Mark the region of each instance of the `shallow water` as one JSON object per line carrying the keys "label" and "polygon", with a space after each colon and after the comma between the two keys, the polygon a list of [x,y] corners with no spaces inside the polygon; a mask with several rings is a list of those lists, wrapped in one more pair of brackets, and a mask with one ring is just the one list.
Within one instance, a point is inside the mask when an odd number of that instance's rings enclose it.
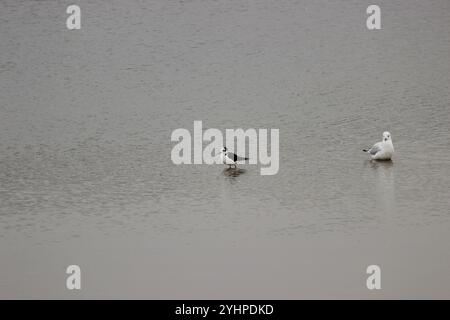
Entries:
{"label": "shallow water", "polygon": [[[177,1],[81,1],[82,29],[74,32],[65,29],[66,4],[20,0],[0,3],[0,298],[394,298],[450,298],[449,201],[450,169],[449,151],[450,5],[449,1],[378,1],[382,11],[382,31],[367,31],[365,6],[357,1]],[[180,127],[193,131],[193,121],[202,119],[204,128],[278,128],[280,132],[280,171],[274,176],[260,176],[258,166],[245,165],[235,174],[218,165],[174,165],[170,159],[172,130]],[[385,129],[391,132],[396,152],[393,162],[370,162],[361,150],[378,140]],[[83,269],[83,290],[76,292],[65,290],[66,266],[77,263]],[[367,265],[379,264],[383,271],[382,290],[374,292],[365,287]]]}

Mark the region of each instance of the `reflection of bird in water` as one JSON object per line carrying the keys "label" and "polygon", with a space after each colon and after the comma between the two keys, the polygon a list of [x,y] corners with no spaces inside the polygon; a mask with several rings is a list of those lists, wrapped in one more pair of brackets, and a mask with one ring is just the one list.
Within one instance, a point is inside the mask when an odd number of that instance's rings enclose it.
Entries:
{"label": "reflection of bird in water", "polygon": [[376,161],[366,160],[368,164],[369,164],[372,169],[382,168],[385,170],[387,170],[392,167],[394,163],[392,160],[382,161]]}
{"label": "reflection of bird in water", "polygon": [[231,165],[230,168],[227,168],[223,170],[223,174],[226,176],[231,177],[236,177],[240,175],[245,173],[246,171],[247,170],[236,168],[231,168]]}
{"label": "reflection of bird in water", "polygon": [[229,165],[229,170],[233,165],[235,169],[238,166],[236,165],[238,161],[244,161],[249,159],[247,158],[238,156],[235,154],[231,152],[228,152],[226,147],[223,147],[221,154],[221,158],[224,164]]}
{"label": "reflection of bird in water", "polygon": [[394,216],[396,211],[395,182],[395,173],[394,171],[395,167],[392,160],[382,161],[367,160],[365,164],[367,166],[371,169],[372,175],[370,182],[375,188],[375,198],[371,205],[376,206],[381,218],[387,223]]}
{"label": "reflection of bird in water", "polygon": [[391,160],[392,157],[394,153],[394,149],[390,133],[386,131],[386,132],[383,133],[383,140],[373,145],[372,148],[368,149],[363,149],[363,151],[369,153],[371,157],[371,159],[376,160]]}

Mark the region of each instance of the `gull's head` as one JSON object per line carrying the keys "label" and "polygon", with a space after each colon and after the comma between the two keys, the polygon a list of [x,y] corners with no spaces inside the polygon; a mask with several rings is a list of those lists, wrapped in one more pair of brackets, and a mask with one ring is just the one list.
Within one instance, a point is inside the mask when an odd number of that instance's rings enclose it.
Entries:
{"label": "gull's head", "polygon": [[227,150],[226,146],[225,148],[224,146],[222,149],[222,152],[226,152]]}
{"label": "gull's head", "polygon": [[383,141],[384,141],[386,142],[391,140],[391,134],[389,132],[385,131],[384,133],[383,131]]}

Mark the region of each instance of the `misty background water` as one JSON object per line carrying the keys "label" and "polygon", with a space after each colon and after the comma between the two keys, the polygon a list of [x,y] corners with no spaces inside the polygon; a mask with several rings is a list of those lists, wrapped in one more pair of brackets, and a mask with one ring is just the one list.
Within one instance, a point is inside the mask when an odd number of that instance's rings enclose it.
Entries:
{"label": "misty background water", "polygon": [[[449,151],[450,1],[378,1],[382,15],[382,30],[368,31],[365,1],[77,1],[82,13],[81,30],[67,31],[65,10],[72,1],[1,1],[0,7],[0,298],[256,298],[450,298],[449,200],[450,168]],[[258,166],[244,165],[245,173],[238,176],[224,175],[222,165],[174,165],[170,159],[172,130],[179,128],[193,129],[193,120],[202,120],[204,128],[278,128],[280,132],[280,170],[276,176],[260,176]],[[361,149],[379,141],[383,131],[390,130],[396,151],[393,163],[370,163]],[[77,263],[82,268],[82,291],[65,290],[65,267]],[[366,266],[377,263],[382,269],[382,291],[366,290]]]}

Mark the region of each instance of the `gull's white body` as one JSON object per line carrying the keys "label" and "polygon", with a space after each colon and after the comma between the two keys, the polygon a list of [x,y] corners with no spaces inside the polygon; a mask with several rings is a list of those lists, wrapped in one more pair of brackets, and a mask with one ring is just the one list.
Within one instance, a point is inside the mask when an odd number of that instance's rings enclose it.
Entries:
{"label": "gull's white body", "polygon": [[391,160],[394,154],[394,147],[392,141],[391,136],[389,132],[384,132],[383,135],[383,140],[373,145],[373,147],[367,150],[363,150],[369,154],[372,160]]}
{"label": "gull's white body", "polygon": [[229,158],[227,154],[229,152],[222,152],[221,155],[222,162],[227,165],[236,165],[236,162],[234,161],[230,158]]}
{"label": "gull's white body", "polygon": [[223,163],[230,166],[236,166],[239,161],[244,161],[249,159],[247,158],[238,156],[235,154],[231,152],[228,152],[226,147],[224,147],[220,155]]}

